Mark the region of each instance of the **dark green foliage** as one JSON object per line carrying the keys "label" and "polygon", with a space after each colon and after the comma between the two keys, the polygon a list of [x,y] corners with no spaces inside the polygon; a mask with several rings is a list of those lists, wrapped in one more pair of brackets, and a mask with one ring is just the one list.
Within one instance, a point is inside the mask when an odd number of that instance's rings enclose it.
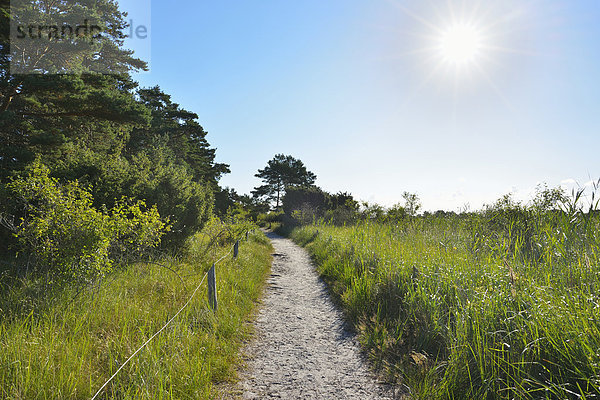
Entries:
{"label": "dark green foliage", "polygon": [[351,223],[357,220],[359,213],[359,203],[353,199],[352,194],[340,192],[336,194],[331,194],[324,191],[316,186],[303,186],[298,187],[289,187],[282,199],[282,210],[285,216],[279,219],[285,224],[298,225],[309,224],[321,219],[323,219],[336,225],[342,225]]}
{"label": "dark green foliage", "polygon": [[[37,3],[36,7],[20,11],[36,16],[55,17],[59,14],[74,21],[83,16],[105,29],[99,41],[91,47],[83,42],[64,50],[60,58],[48,57],[37,65],[38,74],[10,74],[9,64],[13,61],[8,40],[9,4],[0,3],[0,183],[9,183],[12,178],[26,175],[26,169],[36,158],[49,168],[51,176],[68,188],[75,180],[92,195],[88,199],[96,210],[116,207],[123,196],[155,207],[160,214],[170,219],[173,228],[162,241],[173,246],[180,244],[185,237],[199,229],[212,213],[214,192],[219,191],[218,181],[222,174],[229,172],[228,165],[215,163],[215,152],[206,141],[206,133],[197,121],[197,115],[182,108],[157,87],[142,89],[130,78],[129,71],[147,68],[145,63],[133,57],[131,51],[122,48],[124,38],[121,31],[126,25],[125,15],[119,11],[117,3],[111,0],[69,2],[70,8],[64,9],[64,2]],[[10,230],[14,224],[10,213],[4,213],[4,228],[0,227],[1,252],[6,254],[11,241]],[[24,67],[30,67],[35,58],[30,48],[25,48]],[[97,73],[92,58],[97,59],[107,73]],[[68,74],[52,74],[66,65],[70,65]],[[12,201],[10,192],[6,196],[7,204]]]}
{"label": "dark green foliage", "polygon": [[122,199],[110,210],[93,208],[92,203],[92,196],[75,181],[62,185],[55,179],[50,177],[48,168],[37,160],[28,170],[28,177],[17,179],[5,185],[3,192],[7,195],[2,201],[0,215],[4,217],[11,215],[12,226],[8,226],[17,240],[18,249],[33,262],[31,266],[35,271],[45,273],[54,280],[74,280],[80,282],[89,282],[110,272],[115,262],[124,260],[133,255],[140,255],[146,250],[159,245],[161,236],[168,230],[168,226],[161,219],[155,207],[147,209],[144,202]]}
{"label": "dark green foliage", "polygon": [[291,187],[287,189],[285,194],[282,199],[282,204],[284,213],[292,218],[300,224],[309,224],[324,216],[326,210],[331,208],[330,195],[317,187],[313,186],[311,187]]}
{"label": "dark green foliage", "polygon": [[405,200],[404,209],[407,215],[411,216],[415,216],[421,208],[420,200],[417,194],[412,193],[405,191],[402,195],[403,199]]}
{"label": "dark green foliage", "polygon": [[161,215],[169,216],[173,224],[173,229],[166,237],[167,244],[181,244],[181,240],[201,226],[211,214],[213,201],[212,192],[218,189],[217,182],[221,174],[228,171],[227,165],[214,163],[214,149],[210,149],[203,130],[193,119],[195,115],[179,108],[176,104],[171,103],[168,97],[156,87],[150,90],[140,90],[145,107],[149,107],[152,115],[150,125],[133,128],[130,135],[125,136],[119,145],[112,148],[100,149],[86,143],[68,146],[70,151],[61,153],[61,158],[54,163],[54,175],[66,179],[78,179],[92,186],[95,205],[113,205],[115,200],[123,196],[146,200],[149,204],[156,205]]}
{"label": "dark green foliage", "polygon": [[335,225],[341,226],[342,225],[354,223],[358,219],[359,204],[350,193],[343,192],[339,192],[336,194],[330,194],[330,208],[325,215],[325,220],[329,221]]}
{"label": "dark green foliage", "polygon": [[169,95],[163,92],[158,86],[148,89],[140,89],[138,93],[141,103],[151,110],[151,121],[150,125],[134,129],[127,144],[127,152],[131,154],[153,148],[159,141],[171,149],[173,158],[178,160],[186,165],[192,173],[194,179],[210,183],[216,187],[219,178],[230,171],[228,165],[214,162],[215,156],[215,149],[211,149],[206,139],[206,133],[196,120],[198,116],[194,113],[180,108],[178,104],[172,102]]}
{"label": "dark green foliage", "polygon": [[172,231],[165,238],[171,245],[181,244],[185,238],[199,229],[211,216],[213,200],[211,188],[206,184],[202,184],[194,179],[191,171],[182,164],[178,164],[173,156],[169,147],[160,146],[137,154],[132,158],[129,177],[124,183],[124,193],[131,194],[134,198],[145,199],[150,204],[156,205],[161,215],[169,217],[173,225]]}
{"label": "dark green foliage", "polygon": [[291,156],[282,154],[277,154],[268,163],[264,169],[259,169],[255,176],[262,179],[264,184],[255,188],[252,192],[253,196],[258,199],[265,199],[271,202],[275,201],[275,209],[279,208],[281,198],[289,187],[300,187],[313,185],[316,179],[316,175],[306,169],[302,161]]}
{"label": "dark green foliage", "polygon": [[363,202],[359,203],[348,193],[340,192],[336,194],[330,194],[315,186],[293,187],[288,189],[282,200],[284,213],[286,217],[282,222],[294,225],[309,224],[321,219],[338,226],[354,223],[359,220],[392,223],[397,223],[409,218],[415,218],[421,206],[418,195],[407,192],[403,192],[404,204],[399,203],[389,208],[384,207],[375,203]]}
{"label": "dark green foliage", "polygon": [[[145,63],[133,57],[131,51],[121,48],[123,36],[120,30],[126,26],[125,15],[119,11],[117,3],[109,0],[94,1],[75,1],[65,10],[62,2],[40,2],[26,10],[26,2],[15,2],[15,16],[28,14],[34,20],[48,18],[82,20],[86,18],[107,29],[95,45],[91,47],[76,37],[67,49],[52,45],[47,51],[38,54],[35,48],[23,47],[19,59],[11,55],[8,39],[8,22],[9,4],[2,4],[0,48],[0,180],[12,171],[20,171],[38,155],[43,155],[45,163],[51,167],[75,146],[83,145],[101,151],[114,150],[119,148],[133,125],[149,123],[149,111],[134,98],[133,89],[137,86],[128,75],[129,71],[147,68]],[[12,60],[12,67],[34,68],[39,74],[11,74],[9,66]],[[96,63],[102,63],[111,74],[94,74],[91,59]],[[65,65],[69,66],[71,74],[50,74],[62,71]],[[55,53],[62,50],[59,58]]]}
{"label": "dark green foliage", "polygon": [[397,204],[387,210],[387,220],[395,222],[404,220],[409,214],[409,212],[406,207],[405,207],[400,204]]}
{"label": "dark green foliage", "polygon": [[362,202],[362,206],[360,212],[360,219],[377,222],[385,222],[387,218],[386,211],[384,207],[378,204],[374,203]]}
{"label": "dark green foliage", "polygon": [[[67,24],[77,26],[87,21],[88,26],[95,25],[100,31],[92,41],[92,35],[81,34],[62,37],[58,40],[17,41],[14,45],[14,54],[11,54],[13,70],[20,74],[37,73],[35,74],[87,73],[92,72],[115,73],[127,73],[131,70],[146,69],[146,63],[132,56],[133,52],[122,47],[125,36],[123,30],[127,27],[126,14],[120,11],[117,2],[110,0],[75,0],[67,2],[21,1],[12,2],[11,7],[13,22],[22,26]],[[9,85],[19,93],[18,77]],[[6,109],[6,101],[11,102],[5,96],[2,100],[2,110]]]}
{"label": "dark green foliage", "polygon": [[353,196],[349,193],[345,192],[337,192],[339,193],[329,195],[330,199],[330,205],[331,209],[344,208],[344,207],[350,209],[354,210],[358,210],[359,206],[358,202],[354,200]]}
{"label": "dark green foliage", "polygon": [[234,189],[226,187],[217,191],[215,194],[215,214],[224,221],[231,222],[231,219],[238,220],[245,219],[257,222],[261,214],[268,212],[269,208],[269,205],[259,200],[248,195],[239,195]]}
{"label": "dark green foliage", "polygon": [[31,75],[24,78],[21,84],[22,91],[11,101],[10,108],[0,114],[0,130],[2,137],[0,148],[1,176],[6,176],[12,171],[20,171],[39,154],[53,170],[54,165],[70,157],[75,159],[80,148],[103,154],[118,154],[124,145],[133,126],[148,123],[150,114],[147,108],[135,100],[132,90],[136,85],[125,75]]}
{"label": "dark green foliage", "polygon": [[240,197],[234,189],[227,187],[224,188],[221,188],[215,192],[214,196],[215,200],[215,207],[214,211],[216,215],[221,217],[227,215],[228,211],[235,207],[239,202]]}
{"label": "dark green foliage", "polygon": [[90,186],[96,207],[113,206],[117,200],[124,196],[145,201],[150,205],[155,205],[160,213],[171,220],[173,228],[165,237],[165,244],[172,245],[181,244],[181,240],[202,226],[212,213],[212,190],[210,185],[195,180],[191,171],[184,163],[178,162],[171,148],[157,140],[154,146],[150,146],[128,157],[114,155],[103,158],[98,154],[85,149],[77,152],[81,157],[77,159],[70,159],[55,170],[55,175],[65,179],[77,179]]}

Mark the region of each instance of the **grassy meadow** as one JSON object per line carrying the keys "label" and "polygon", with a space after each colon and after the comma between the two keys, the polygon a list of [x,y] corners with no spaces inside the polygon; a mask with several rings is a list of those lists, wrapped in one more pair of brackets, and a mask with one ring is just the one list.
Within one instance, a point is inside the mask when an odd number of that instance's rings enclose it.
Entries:
{"label": "grassy meadow", "polygon": [[156,332],[183,306],[214,260],[226,256],[216,267],[219,309],[215,316],[208,306],[205,281],[187,308],[159,335],[126,366],[97,398],[102,399],[203,399],[219,396],[219,383],[231,381],[239,361],[238,349],[250,332],[247,322],[255,306],[270,268],[270,244],[261,232],[251,234],[248,241],[241,241],[238,260],[232,260],[231,254],[226,255],[234,242],[231,234],[205,234],[196,234],[188,243],[185,256],[163,260],[162,265],[139,263],[115,272],[97,287],[88,287],[76,296],[76,289],[64,289],[51,293],[46,292],[47,286],[38,278],[17,278],[5,271],[0,277],[0,399],[89,399],[134,351]]}
{"label": "grassy meadow", "polygon": [[385,222],[362,221],[345,227],[321,223],[296,228],[291,235],[296,242],[307,247],[316,262],[319,271],[342,306],[349,321],[358,331],[361,344],[378,371],[399,384],[415,399],[590,399],[600,397],[600,214],[592,209],[584,209],[577,194],[559,210],[546,208],[536,204],[527,207],[514,204],[507,198],[484,211],[475,213],[426,215]]}

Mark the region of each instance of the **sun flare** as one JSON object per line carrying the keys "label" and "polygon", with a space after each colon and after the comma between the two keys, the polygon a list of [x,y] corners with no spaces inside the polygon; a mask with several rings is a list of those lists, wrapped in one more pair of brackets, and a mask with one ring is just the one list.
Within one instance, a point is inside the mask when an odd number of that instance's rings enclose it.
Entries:
{"label": "sun flare", "polygon": [[458,66],[465,67],[477,62],[481,56],[483,44],[483,38],[481,32],[475,26],[464,24],[456,24],[441,32],[439,39],[439,50],[442,60],[446,63]]}
{"label": "sun flare", "polygon": [[[522,57],[539,55],[527,48],[532,42],[529,33],[534,20],[529,10],[531,5],[517,6],[534,0],[459,0],[419,1],[389,0],[403,14],[401,35],[403,52],[398,54],[400,59],[411,59],[415,66],[414,93],[435,89],[439,94],[452,95],[453,101],[490,90],[496,93],[502,101],[508,103],[502,91],[503,79],[513,78],[510,70]],[[411,3],[412,7],[406,7],[404,3]]]}

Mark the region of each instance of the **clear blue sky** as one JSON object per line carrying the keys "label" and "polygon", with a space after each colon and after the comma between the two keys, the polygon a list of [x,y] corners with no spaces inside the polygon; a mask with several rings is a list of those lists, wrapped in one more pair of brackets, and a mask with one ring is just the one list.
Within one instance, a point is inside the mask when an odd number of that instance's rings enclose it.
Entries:
{"label": "clear blue sky", "polygon": [[[245,194],[260,183],[253,175],[277,152],[299,157],[317,176],[317,184],[330,192],[348,191],[360,199],[391,205],[400,201],[402,191],[418,192],[426,209],[457,209],[467,202],[475,209],[510,191],[525,198],[540,181],[555,186],[576,181],[583,185],[600,174],[600,3],[596,0],[454,0],[302,0],[221,0],[152,1],[151,46],[151,72],[135,76],[142,86],[159,85],[185,108],[197,113],[220,162],[230,163],[232,172],[221,183]],[[439,47],[443,33],[456,26],[476,26],[479,44],[473,59],[456,67],[445,60]],[[130,0],[121,4],[135,15],[136,7]]]}

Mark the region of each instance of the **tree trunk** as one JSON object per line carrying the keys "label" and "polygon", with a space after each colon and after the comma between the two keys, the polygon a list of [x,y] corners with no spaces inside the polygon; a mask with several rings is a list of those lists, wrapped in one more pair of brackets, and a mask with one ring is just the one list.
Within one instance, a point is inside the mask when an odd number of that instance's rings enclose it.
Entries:
{"label": "tree trunk", "polygon": [[7,111],[12,100],[13,96],[9,96],[7,95],[3,100],[1,105],[0,106],[0,112],[2,112]]}
{"label": "tree trunk", "polygon": [[19,80],[12,87],[7,90],[2,99],[2,101],[0,105],[0,112],[2,112],[7,111],[14,96],[18,94],[19,92],[19,87],[22,83],[22,80]]}

